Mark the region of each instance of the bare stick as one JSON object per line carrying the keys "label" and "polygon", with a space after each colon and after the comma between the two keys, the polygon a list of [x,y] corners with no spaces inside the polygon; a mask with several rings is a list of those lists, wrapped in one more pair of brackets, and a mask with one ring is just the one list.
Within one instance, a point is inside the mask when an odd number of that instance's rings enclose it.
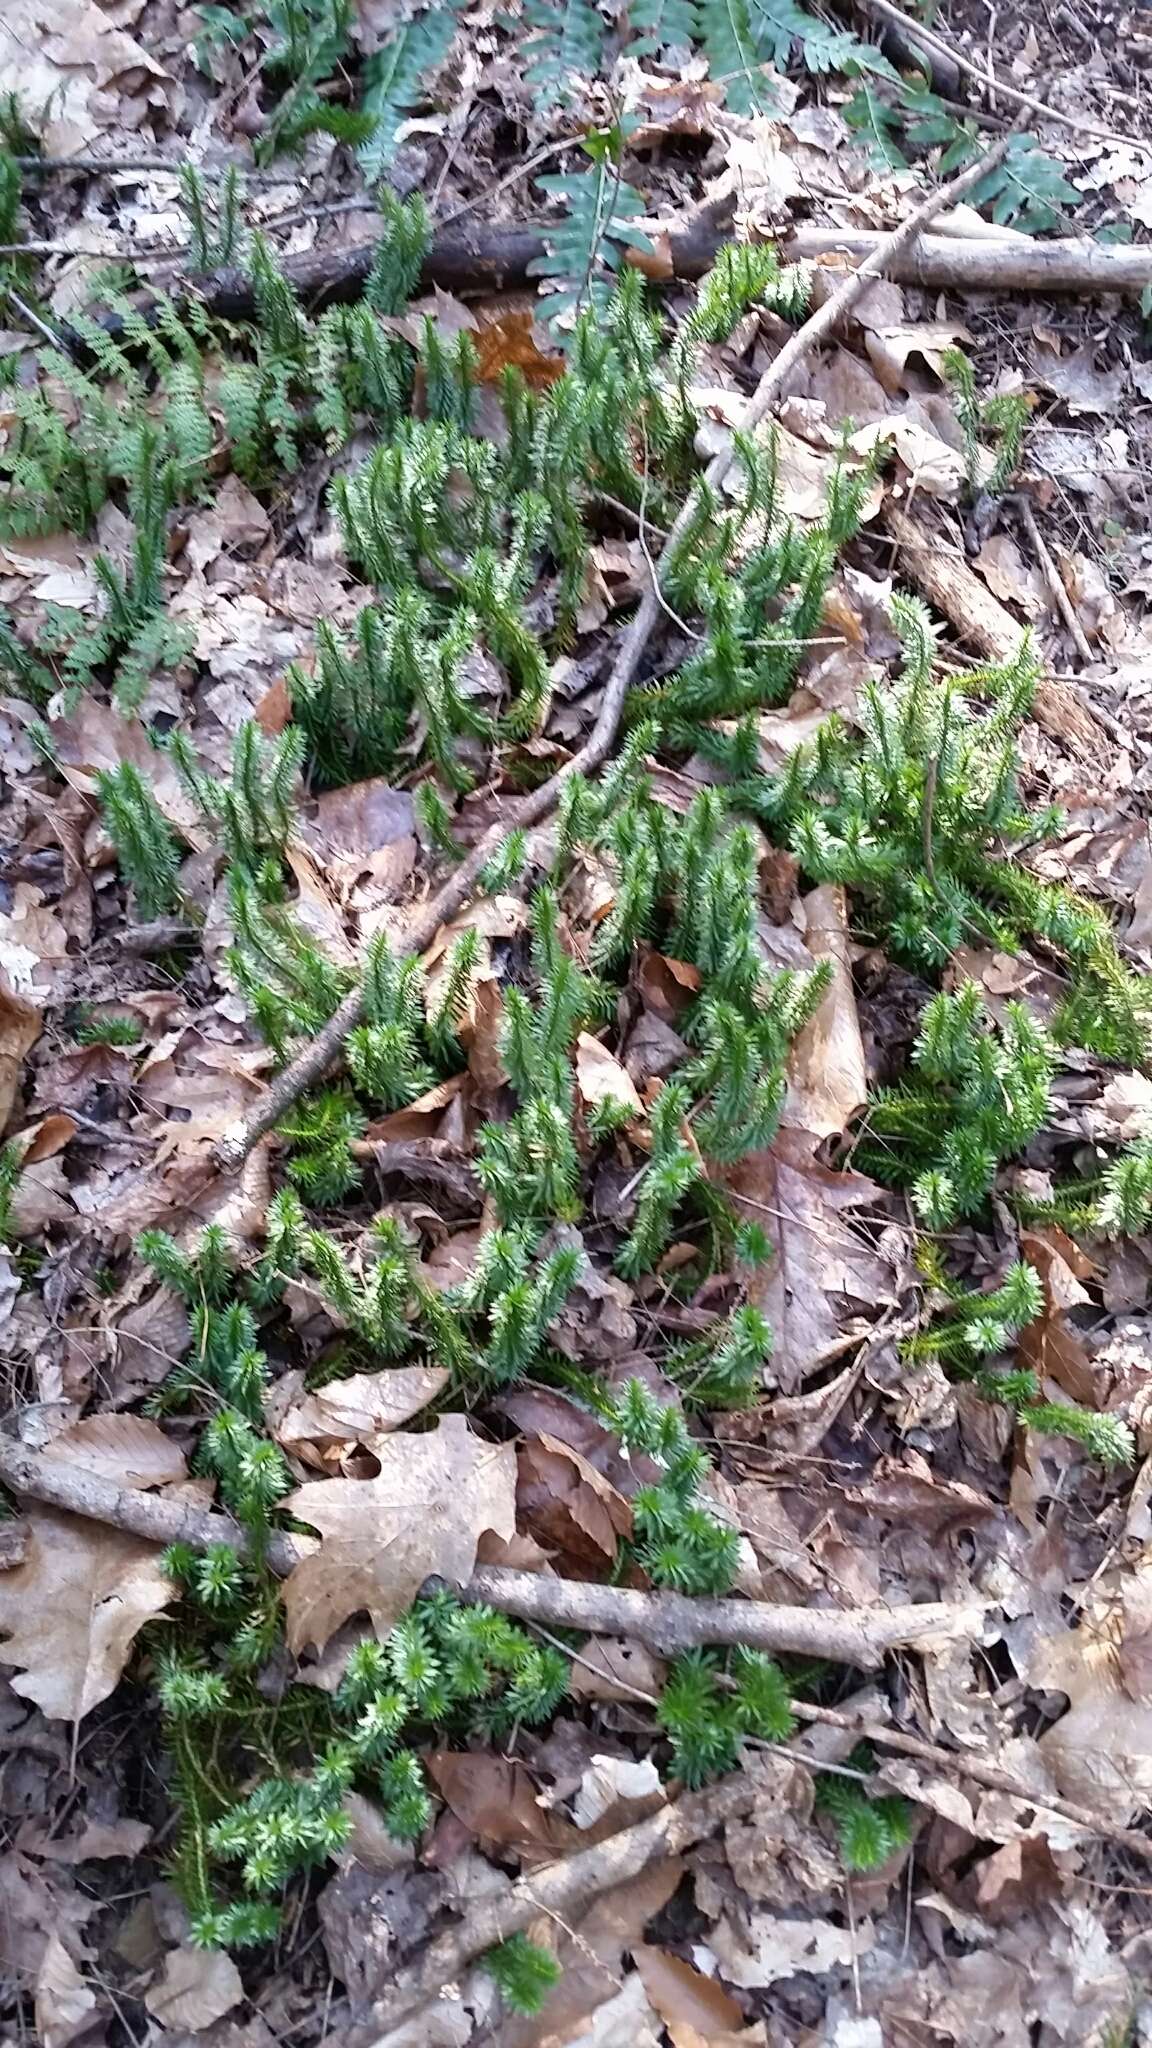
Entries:
{"label": "bare stick", "polygon": [[[1152,245],[1108,245],[1065,239],[1040,242],[1025,236],[969,235],[940,232],[924,237],[885,267],[895,281],[957,292],[978,289],[1049,292],[1140,294],[1152,281]],[[872,253],[885,238],[880,231],[803,226],[792,232],[785,249],[790,260],[817,260],[839,251],[860,259]]]}
{"label": "bare stick", "polygon": [[[774,1653],[795,1652],[872,1670],[892,1649],[982,1636],[987,1612],[982,1605],[954,1606],[932,1603],[850,1611],[792,1607],[732,1599],[701,1600],[669,1593],[649,1594],[492,1567],[478,1569],[459,1596],[528,1619],[600,1633],[633,1635],[669,1654],[706,1643],[739,1643]],[[0,1481],[20,1495],[163,1545],[182,1543],[201,1551],[223,1543],[243,1554],[247,1547],[247,1534],[227,1515],[132,1489],[122,1489],[78,1466],[29,1449],[0,1434]],[[276,1533],[269,1544],[268,1560],[272,1570],[285,1577],[314,1546],[307,1540]]]}
{"label": "bare stick", "polygon": [[[491,830],[434,897],[414,916],[396,948],[401,957],[424,951],[442,924],[457,914],[473,893],[481,870],[510,830],[536,826],[554,810],[565,784],[574,776],[598,770],[611,750],[627,695],[661,611],[659,576],[693,521],[696,491],[690,493],[670,532],[655,566],[656,572],[624,634],[604,692],[599,714],[589,739],[559,772],[514,808],[505,825]],[[1009,138],[1003,138],[978,162],[930,195],[791,337],[762,377],[741,426],[750,432],[762,421],[799,363],[832,331],[890,261],[912,243],[926,223],[970,188],[1004,155]],[[322,1031],[273,1082],[253,1114],[224,1133],[215,1150],[218,1163],[228,1171],[237,1168],[259,1138],[276,1124],[299,1095],[328,1071],[347,1036],[363,1016],[360,987],[351,992]],[[731,443],[714,457],[705,474],[705,486],[719,489],[735,459]]]}
{"label": "bare stick", "polygon": [[1026,109],[1070,129],[1078,135],[1130,148],[1133,139],[1060,111],[1019,88],[1006,84],[989,69],[964,55],[954,44],[905,13],[890,0],[862,0],[867,12],[900,28],[912,41],[943,57],[958,70],[978,82],[984,89],[1022,109]]}
{"label": "bare stick", "polygon": [[1052,596],[1082,660],[1087,664],[1092,664],[1094,654],[1053,557],[1040,531],[1031,505],[1024,497],[1019,502],[1022,519],[1032,548],[1036,556]]}
{"label": "bare stick", "polygon": [[522,1619],[637,1638],[666,1655],[709,1644],[738,1644],[770,1653],[822,1657],[860,1669],[876,1669],[893,1649],[962,1639],[979,1640],[986,1634],[988,1609],[983,1604],[953,1605],[926,1603],[851,1609],[779,1606],[765,1602],[720,1598],[699,1598],[568,1581],[499,1567],[478,1567],[461,1597],[493,1605]]}
{"label": "bare stick", "polygon": [[414,1968],[399,1979],[373,2012],[373,2025],[356,2031],[348,2048],[385,2048],[386,2037],[405,2020],[445,1992],[476,1957],[543,1916],[570,1922],[592,1897],[636,1878],[656,1857],[677,1854],[750,1809],[759,1792],[755,1772],[741,1770],[699,1793],[688,1794],[645,1820],[563,1860],[543,1866],[479,1904],[462,1926],[434,1939]]}

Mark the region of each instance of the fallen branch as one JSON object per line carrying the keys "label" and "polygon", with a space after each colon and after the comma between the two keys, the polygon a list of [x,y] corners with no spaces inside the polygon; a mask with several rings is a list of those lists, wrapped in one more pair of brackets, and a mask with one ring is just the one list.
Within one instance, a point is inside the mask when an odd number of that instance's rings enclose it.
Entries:
{"label": "fallen branch", "polygon": [[[490,293],[522,286],[532,281],[531,265],[545,255],[548,236],[546,226],[495,227],[472,223],[435,230],[420,278],[424,288],[438,287],[456,293]],[[344,249],[328,249],[280,258],[284,275],[300,296],[315,306],[358,299],[375,259],[377,243],[375,239]],[[727,198],[704,207],[683,230],[666,237],[671,276],[687,281],[699,278],[709,269],[730,227],[733,200]],[[252,281],[246,270],[232,268],[209,273],[193,280],[196,294],[211,313],[225,319],[250,319],[255,311]]]}
{"label": "fallen branch", "polygon": [[[895,281],[963,293],[970,290],[1065,292],[1077,294],[1139,294],[1152,283],[1152,245],[1103,245],[1087,240],[1038,241],[1024,236],[968,236],[944,233],[923,237],[886,269]],[[839,252],[862,260],[885,239],[878,231],[803,226],[788,239],[786,253],[791,260],[815,260]]]}
{"label": "fallen branch", "polygon": [[924,1603],[842,1609],[786,1606],[728,1598],[697,1598],[558,1579],[539,1574],[491,1567],[475,1570],[462,1598],[486,1603],[525,1620],[638,1639],[665,1655],[706,1645],[735,1644],[767,1652],[821,1658],[867,1670],[878,1668],[892,1650],[985,1637],[988,1612],[985,1604]]}
{"label": "fallen branch", "polygon": [[[689,494],[653,567],[648,587],[625,633],[606,684],[601,707],[589,739],[557,774],[512,809],[505,824],[491,830],[431,900],[413,916],[395,948],[401,958],[424,951],[443,924],[456,915],[473,894],[481,871],[511,829],[535,827],[553,811],[569,778],[598,770],[612,748],[627,694],[662,611],[660,571],[690,526],[696,503],[695,491]],[[928,221],[957,200],[1006,153],[1006,137],[959,176],[937,189],[894,230],[788,341],[761,378],[741,425],[746,434],[761,422],[803,358],[834,329],[866,289],[914,241]],[[228,1171],[237,1168],[260,1137],[273,1127],[302,1092],[325,1075],[363,1013],[360,987],[353,990],[319,1034],[273,1082],[251,1116],[226,1131],[216,1147],[217,1162]],[[714,457],[705,474],[705,486],[719,489],[736,457],[731,444]]]}
{"label": "fallen branch", "polygon": [[[494,1567],[478,1568],[459,1596],[527,1619],[599,1633],[632,1635],[666,1654],[709,1643],[740,1644],[774,1653],[795,1653],[872,1670],[891,1650],[983,1636],[987,1611],[982,1605],[952,1606],[936,1603],[849,1611],[787,1606],[733,1599],[700,1600],[669,1593],[644,1593]],[[162,1546],[179,1542],[201,1552],[223,1543],[243,1554],[249,1539],[228,1515],[134,1489],[121,1488],[77,1466],[28,1449],[0,1435],[0,1480],[18,1495],[112,1526]],[[315,1545],[279,1532],[272,1537],[267,1557],[273,1572],[285,1577]]]}
{"label": "fallen branch", "polygon": [[433,1941],[414,1968],[403,1975],[373,2011],[371,2027],[356,2029],[345,2048],[385,2048],[387,2036],[403,2022],[456,1984],[469,1962],[543,1916],[568,1925],[594,1896],[635,1879],[655,1858],[678,1854],[750,1809],[759,1794],[755,1773],[741,1770],[700,1792],[686,1795],[645,1820],[563,1860],[546,1865],[511,1884],[495,1897],[483,1898],[462,1925]]}
{"label": "fallen branch", "polygon": [[1039,529],[1032,507],[1025,497],[1019,500],[1022,519],[1032,548],[1045,579],[1051,596],[1068,630],[1078,654],[1087,666],[1096,658],[1049,547]]}
{"label": "fallen branch", "polygon": [[[884,522],[899,551],[902,570],[933,607],[949,620],[961,642],[985,660],[1002,664],[1016,657],[1025,629],[977,576],[954,544],[889,499],[884,510]],[[1056,737],[1099,751],[1106,744],[1106,730],[1093,709],[1065,682],[1043,677],[1037,683],[1031,709],[1037,721]]]}

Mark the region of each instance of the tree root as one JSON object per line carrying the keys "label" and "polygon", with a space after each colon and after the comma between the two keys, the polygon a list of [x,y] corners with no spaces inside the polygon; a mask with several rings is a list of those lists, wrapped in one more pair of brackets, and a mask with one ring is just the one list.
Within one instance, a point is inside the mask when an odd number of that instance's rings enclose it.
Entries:
{"label": "tree root", "polygon": [[[650,583],[622,637],[591,736],[563,768],[532,794],[511,806],[505,823],[491,830],[430,901],[414,915],[395,946],[398,957],[424,952],[442,925],[456,915],[473,894],[481,871],[511,830],[536,827],[555,809],[565,784],[573,775],[593,773],[604,763],[613,745],[627,695],[663,609],[659,585],[661,568],[673,555],[694,516],[695,493],[690,493],[653,567]],[[741,427],[751,433],[763,419],[803,358],[829,335],[874,280],[914,242],[927,222],[962,196],[1005,154],[1009,138],[1004,138],[965,171],[935,191],[890,234],[785,344],[760,380]],[[251,1115],[225,1132],[216,1147],[216,1162],[227,1171],[237,1169],[259,1138],[274,1126],[298,1097],[329,1070],[346,1038],[362,1018],[362,991],[356,986],[314,1040],[276,1078]],[[720,488],[735,458],[731,444],[714,457],[704,476],[711,489]]]}

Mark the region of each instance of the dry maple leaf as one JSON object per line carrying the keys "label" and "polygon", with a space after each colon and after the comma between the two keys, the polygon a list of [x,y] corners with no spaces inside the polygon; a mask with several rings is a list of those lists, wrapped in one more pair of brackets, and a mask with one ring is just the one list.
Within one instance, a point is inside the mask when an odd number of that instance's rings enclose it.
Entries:
{"label": "dry maple leaf", "polygon": [[32,1509],[29,1513],[29,1548],[26,1562],[0,1577],[0,1661],[22,1667],[21,1675],[11,1682],[14,1692],[32,1699],[50,1719],[79,1720],[115,1689],[138,1631],[175,1597],[175,1587],[160,1569],[158,1548],[112,1529],[67,1515]]}
{"label": "dry maple leaf", "polygon": [[284,1585],[288,1640],[294,1652],[312,1643],[321,1651],[335,1630],[353,1614],[366,1610],[382,1638],[411,1603],[424,1580],[433,1573],[462,1586],[472,1573],[480,1534],[488,1529],[507,1539],[515,1529],[516,1458],[513,1446],[486,1444],[474,1434],[463,1416],[449,1415],[427,1435],[394,1435],[375,1446],[381,1469],[376,1478],[362,1481],[340,1479],[304,1484],[283,1503],[287,1511],[317,1529],[323,1539],[319,1550],[298,1565]]}

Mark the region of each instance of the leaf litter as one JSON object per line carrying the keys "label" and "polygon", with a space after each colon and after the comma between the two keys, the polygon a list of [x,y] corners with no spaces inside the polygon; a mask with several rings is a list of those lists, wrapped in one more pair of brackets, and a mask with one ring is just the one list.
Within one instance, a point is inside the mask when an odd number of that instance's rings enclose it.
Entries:
{"label": "leaf litter", "polygon": [[[383,1637],[431,1576],[457,1587],[493,1555],[579,1580],[607,1577],[651,1471],[581,1404],[581,1372],[681,1402],[664,1366],[673,1345],[707,1338],[745,1296],[774,1329],[751,1408],[714,1415],[726,1501],[760,1599],[847,1608],[978,1594],[1002,1616],[998,1640],[890,1669],[886,1704],[899,1726],[986,1752],[1038,1800],[1035,1809],[902,1759],[796,1743],[815,1763],[873,1770],[913,1813],[913,1845],[868,1874],[848,1874],[807,1768],[766,1758],[752,1819],[535,1933],[565,1970],[540,2019],[499,2018],[502,2041],[702,2043],[1139,2041],[1149,2035],[1142,1878],[1122,1855],[1042,1807],[1062,1793],[1108,1824],[1152,1802],[1146,1481],[1109,1483],[1075,1440],[1035,1435],[900,1345],[940,1300],[913,1261],[915,1218],[854,1155],[871,1089],[898,1068],[905,986],[839,884],[802,887],[798,868],[764,864],[765,950],[779,964],[831,963],[831,987],[793,1045],[781,1131],[724,1172],[738,1216],[762,1229],[773,1255],[749,1280],[731,1263],[684,1291],[696,1247],[681,1238],[641,1281],[611,1272],[612,1232],[630,1221],[659,1088],[692,1054],[693,963],[644,946],[611,1021],[591,1020],[574,1049],[580,1123],[618,1116],[581,1229],[561,1221],[538,1252],[578,1251],[581,1274],[548,1328],[571,1381],[518,1388],[465,1418],[440,1412],[450,1374],[437,1363],[348,1371],[339,1319],[294,1301],[304,1351],[280,1344],[264,1414],[296,1489],[283,1497],[306,1553],[284,1586],[289,1641],[260,1674],[270,1698],[319,1652],[346,1661],[369,1622]],[[98,684],[47,706],[56,782],[29,741],[28,706],[9,701],[13,884],[0,912],[0,1128],[23,1152],[1,1297],[17,1433],[65,1468],[164,1499],[210,1498],[187,1415],[139,1412],[196,1348],[196,1306],[146,1280],[131,1241],[156,1223],[187,1236],[216,1215],[258,1248],[280,1159],[265,1151],[240,1186],[221,1183],[210,1146],[261,1098],[270,1068],[226,964],[231,930],[205,823],[146,725],[112,710]],[[170,1809],[143,1707],[178,1597],[155,1544],[19,1500],[20,1548],[0,1577],[5,1695],[6,1955],[17,2001],[50,2048],[90,2038],[197,2036],[225,2048],[356,2025],[355,1966],[376,1909],[349,1891],[344,1931],[305,1894],[282,1957],[195,1948],[155,1845]],[[1046,394],[1024,475],[1097,656],[1082,683],[1126,734],[1118,766],[1028,729],[1025,774],[1070,814],[1056,872],[1126,915],[1136,891],[1101,835],[1141,831],[1148,662],[1142,531],[1130,495],[1145,430],[1128,412],[1148,373],[1134,326],[1112,344],[1084,320],[1025,301],[1018,351],[988,308],[885,284],[786,396],[780,445],[786,505],[801,522],[821,517],[842,431],[855,465],[883,452],[850,582],[825,610],[790,701],[758,718],[761,767],[784,763],[834,709],[854,727],[864,684],[895,648],[884,604],[886,506],[933,499],[964,548],[964,447],[943,353],[964,342],[984,375]],[[599,1635],[583,1640],[568,1692],[588,1760],[573,1779],[525,1731],[424,1754],[442,1805],[414,1853],[387,1874],[389,1969],[502,1872],[547,1861],[654,1789],[666,1664],[641,1642]],[[179,680],[153,676],[145,710],[159,731],[179,719],[218,774],[246,717],[283,729],[289,663],[310,660],[318,615],[350,628],[366,597],[321,515],[327,457],[283,488],[226,474],[170,541],[170,610],[195,636]],[[437,1285],[468,1285],[491,1212],[472,1174],[478,1128],[510,1111],[506,993],[526,979],[529,942],[521,897],[499,887],[440,936],[427,960],[431,1018],[460,932],[477,932],[479,964],[459,1019],[468,1072],[378,1116],[358,1142],[366,1204],[400,1220]],[[7,21],[12,73],[50,153],[139,151],[142,136],[249,160],[252,84],[208,8],[203,72],[184,31],[156,34],[139,9],[41,9]],[[888,222],[892,189],[851,145],[836,90],[779,79],[779,114],[742,119],[673,46],[626,85],[664,160],[650,167],[652,216],[677,228],[702,196],[736,198],[740,222],[786,227],[820,182],[834,224]],[[1017,1253],[1038,1273],[1044,1302],[1013,1350],[1049,1396],[1136,1421],[1146,1451],[1148,1249],[1042,1220],[1018,1230],[1001,1185],[993,1208],[955,1232],[965,1283],[989,1294]],[[350,963],[428,890],[429,848],[408,787],[379,776],[319,792],[302,804],[288,865],[302,921],[332,962]],[[188,852],[185,900],[206,939],[140,954],[95,800],[99,772],[137,764]],[[76,186],[77,207],[38,187],[37,227],[61,247],[49,263],[47,309],[60,320],[89,299],[82,240],[184,232],[170,170]],[[1061,1070],[1052,1117],[1019,1172],[1040,1184],[1094,1170],[1148,1127],[1144,1076],[1086,1057]],[[568,663],[592,692],[560,698],[543,745],[565,750],[583,727],[609,639],[644,578],[649,535],[609,507]],[[493,184],[496,127],[518,103],[481,14],[485,85],[452,159],[432,123],[410,122],[404,176],[460,205]],[[36,639],[52,604],[95,617],[94,548],[51,533],[3,547],[0,592],[23,638]],[[510,363],[545,390],[564,373],[553,335],[507,293],[473,311],[439,293],[429,310],[439,334],[472,333],[486,395]],[[1071,662],[1062,611],[1018,531],[1003,522],[972,551],[973,567],[1061,670]],[[314,133],[259,207],[306,208],[295,244],[343,246],[344,224],[318,212],[357,178],[332,138]],[[719,446],[781,335],[755,314],[710,355],[694,399]],[[964,958],[995,1004],[1018,994],[1051,1020],[1048,958],[996,951]],[[116,1956],[128,1884],[142,1871],[159,1937],[144,1967]],[[584,965],[619,887],[602,869],[570,916]],[[1147,161],[1138,154],[1074,181],[1116,193],[1145,220]],[[133,1042],[77,1045],[71,1033],[115,1004],[139,1029]],[[460,808],[478,824],[507,810],[509,779]],[[445,2020],[463,2043],[491,1990]],[[32,354],[12,308],[4,353]],[[684,136],[708,139],[706,182]]]}

